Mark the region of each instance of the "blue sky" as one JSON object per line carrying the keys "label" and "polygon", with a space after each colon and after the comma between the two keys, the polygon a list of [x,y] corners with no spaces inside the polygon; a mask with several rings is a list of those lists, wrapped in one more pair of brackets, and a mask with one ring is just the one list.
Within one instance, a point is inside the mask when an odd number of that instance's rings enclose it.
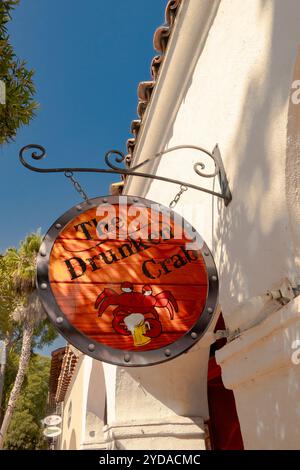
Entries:
{"label": "blue sky", "polygon": [[[0,253],[10,246],[16,246],[29,233],[40,227],[43,234],[58,216],[80,201],[80,197],[62,174],[44,174],[32,173],[21,166],[18,159],[19,148],[30,143],[39,143],[47,148],[47,157],[41,166],[102,166],[103,153],[112,147],[126,152],[126,141],[130,136],[130,121],[136,118],[137,96],[137,86],[140,81],[150,79],[150,62],[155,53],[153,49],[153,34],[156,28],[164,22],[165,0],[115,0],[111,2],[101,0],[21,0],[13,15],[9,28],[11,41],[18,56],[27,61],[27,67],[35,69],[36,99],[40,104],[37,115],[30,125],[20,130],[15,142],[0,148],[1,170],[0,174],[1,220]],[[115,176],[96,174],[79,174],[78,178],[90,197],[105,195],[111,182],[116,180]]]}

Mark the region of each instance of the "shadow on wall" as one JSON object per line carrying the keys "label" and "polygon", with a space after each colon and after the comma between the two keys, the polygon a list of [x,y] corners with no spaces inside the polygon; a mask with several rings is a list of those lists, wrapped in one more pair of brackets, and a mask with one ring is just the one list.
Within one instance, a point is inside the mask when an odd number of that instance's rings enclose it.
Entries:
{"label": "shadow on wall", "polygon": [[[166,421],[175,415],[193,418],[198,417],[208,418],[207,389],[207,373],[209,349],[205,347],[190,351],[166,363],[149,367],[142,367],[117,370],[121,378],[118,393],[118,404],[119,408],[117,415],[128,419],[128,415],[132,415],[134,420],[146,423],[159,418]],[[130,388],[130,394],[127,393]]]}
{"label": "shadow on wall", "polygon": [[[228,208],[224,207],[223,201],[214,198],[213,202],[215,209],[213,224],[215,228],[214,241],[212,249],[217,262],[220,276],[220,299],[225,320],[227,312],[236,308],[237,304],[251,297],[261,294],[280,283],[285,276],[294,277],[296,269],[295,264],[295,252],[288,214],[285,186],[286,135],[282,134],[287,131],[282,125],[282,120],[278,120],[286,110],[292,83],[293,69],[300,40],[299,28],[300,12],[298,0],[256,0],[260,6],[261,17],[272,14],[272,20],[267,20],[270,33],[265,38],[269,51],[264,71],[254,65],[248,87],[244,89],[243,104],[240,108],[239,124],[229,146],[225,138],[232,133],[232,129],[221,129],[223,140],[218,135],[217,128],[215,141],[219,143],[221,151],[225,148],[228,155],[222,154],[233,198]],[[225,83],[231,83],[230,77],[233,73],[235,63],[230,63],[227,69],[221,72]],[[193,73],[185,87],[181,102],[181,108],[185,104],[187,95],[195,79]],[[173,121],[166,135],[166,143],[175,137],[174,123],[177,117],[173,115]],[[197,193],[194,197],[207,197]],[[204,126],[199,121],[199,130]],[[210,34],[213,34],[213,24]],[[212,81],[214,88],[216,83]]]}
{"label": "shadow on wall", "polygon": [[[240,126],[236,132],[236,138],[232,149],[236,158],[234,176],[230,183],[233,193],[233,203],[226,209],[218,205],[219,219],[216,232],[216,247],[220,261],[221,297],[223,311],[226,323],[226,313],[235,301],[241,301],[264,292],[280,282],[284,276],[294,276],[296,270],[295,261],[295,246],[290,229],[286,196],[285,168],[286,162],[286,128],[281,129],[276,116],[286,110],[291,88],[294,66],[300,41],[299,25],[300,21],[299,1],[291,0],[286,1],[272,0],[273,18],[267,74],[263,83],[261,77],[253,73],[253,79],[244,96],[243,115],[240,116]],[[295,400],[299,379],[293,380],[295,369],[289,369],[282,373],[281,390],[278,390],[278,375],[273,379],[270,375],[255,380],[252,396],[251,410],[246,425],[263,448],[285,448],[289,440],[295,435],[293,411],[288,411],[287,402]],[[287,334],[277,346],[284,351],[291,350],[291,340]],[[263,16],[265,7],[270,6],[270,0],[261,0],[261,7]],[[278,130],[278,141],[274,139]],[[243,403],[242,409],[250,405]]]}
{"label": "shadow on wall", "polygon": [[88,443],[98,442],[103,440],[103,427],[106,423],[106,399],[105,380],[102,363],[99,361],[93,360],[89,381],[87,399],[85,427],[85,442]]}
{"label": "shadow on wall", "polygon": [[73,429],[71,434],[70,443],[68,449],[69,450],[77,450],[77,442],[75,430]]}
{"label": "shadow on wall", "polygon": [[[236,401],[238,410],[243,409],[244,418],[241,423],[242,435],[245,436],[245,449],[250,450],[294,450],[299,449],[299,439],[300,433],[299,428],[300,410],[297,404],[300,390],[299,379],[299,365],[294,367],[277,369],[272,373],[259,377],[245,384],[245,392],[237,394]],[[284,348],[288,347],[288,342],[284,339],[281,347]],[[248,408],[247,418],[245,420],[245,412]],[[251,405],[249,409],[249,396],[251,401]]]}
{"label": "shadow on wall", "polygon": [[[296,261],[296,265],[300,267],[300,195],[299,191],[300,185],[300,165],[299,161],[300,145],[300,103],[294,100],[295,96],[294,95],[295,89],[291,88],[291,98],[289,104],[288,122],[287,131],[287,144],[286,171],[286,185],[287,201],[289,212],[290,221],[292,228],[292,232],[295,244]],[[299,84],[300,76],[300,40],[297,58],[294,71],[293,82],[297,80]],[[297,88],[296,92],[296,96],[299,100],[299,88]]]}
{"label": "shadow on wall", "polygon": [[231,153],[234,157],[232,164],[227,157],[230,174],[230,184],[233,194],[233,202],[226,209],[219,201],[217,205],[216,240],[215,250],[219,259],[220,289],[220,296],[224,317],[226,323],[226,312],[231,310],[237,303],[264,292],[280,282],[284,276],[293,275],[295,254],[291,237],[287,213],[285,187],[285,168],[286,140],[282,130],[282,122],[278,121],[277,116],[285,111],[292,83],[292,73],[300,37],[299,30],[300,14],[299,3],[294,0],[283,2],[279,0],[261,0],[261,12],[263,16],[265,7],[272,5],[273,13],[271,36],[269,40],[270,47],[266,72],[264,78],[254,69],[250,84],[245,91],[239,128],[236,129],[236,137],[232,144]]}
{"label": "shadow on wall", "polygon": [[[226,323],[226,314],[236,303],[261,293],[280,283],[283,277],[294,277],[300,274],[294,260],[299,256],[299,246],[290,229],[289,202],[286,197],[286,167],[287,152],[286,143],[290,140],[287,114],[284,129],[277,117],[288,111],[287,106],[291,90],[293,71],[300,42],[300,11],[299,2],[292,0],[285,2],[272,0],[273,17],[267,73],[262,82],[262,77],[253,73],[253,78],[244,96],[243,113],[240,117],[240,123],[231,151],[235,158],[232,164],[235,166],[230,183],[233,194],[233,200],[229,207],[224,209],[221,203],[217,205],[218,220],[216,224],[216,249],[219,259],[219,269],[221,284],[221,303]],[[298,392],[299,378],[295,379],[296,369],[292,368],[282,372],[280,390],[278,390],[278,376],[270,375],[255,379],[252,396],[251,411],[246,424],[263,448],[286,448],[287,444],[295,439],[291,437],[299,433],[292,425],[300,420],[293,415],[298,412],[285,404],[295,400]],[[287,330],[282,342],[273,346],[287,352],[291,350],[292,339]],[[295,152],[290,158],[299,171],[299,160]],[[270,6],[270,0],[261,0],[261,11]],[[239,401],[239,405],[244,409],[250,405]]]}
{"label": "shadow on wall", "polygon": [[[216,202],[215,227],[216,227],[214,253],[219,263],[220,285],[220,299],[226,324],[226,313],[234,309],[238,303],[257,295],[261,294],[280,283],[284,277],[294,277],[297,273],[295,263],[296,253],[291,231],[286,196],[286,182],[285,178],[286,160],[286,135],[288,104],[297,52],[300,41],[300,9],[298,0],[260,0],[261,17],[266,13],[266,9],[272,9],[272,19],[269,37],[264,38],[269,46],[266,68],[262,71],[254,67],[248,87],[244,91],[244,95],[239,122],[230,148],[224,143],[229,156],[224,160],[234,199],[226,209],[220,201]],[[266,432],[270,417],[261,417],[261,406],[253,401],[251,411],[256,420],[253,424],[256,428],[257,435],[261,435],[264,427]],[[268,388],[268,402],[273,404],[274,416],[283,414],[276,394]],[[149,383],[145,382],[145,388],[165,403],[167,398]],[[278,434],[278,439],[283,441],[286,437],[286,432],[279,426],[274,432]],[[280,346],[286,350],[291,346],[287,337]],[[174,376],[174,398],[177,394],[178,377]],[[295,396],[291,387],[285,393]],[[169,129],[168,140],[171,139],[173,129]],[[180,413],[174,401],[174,410]],[[286,120],[282,127],[282,115]],[[139,380],[135,371],[132,376]],[[224,74],[233,72],[229,68]],[[222,151],[222,141],[218,142]]]}

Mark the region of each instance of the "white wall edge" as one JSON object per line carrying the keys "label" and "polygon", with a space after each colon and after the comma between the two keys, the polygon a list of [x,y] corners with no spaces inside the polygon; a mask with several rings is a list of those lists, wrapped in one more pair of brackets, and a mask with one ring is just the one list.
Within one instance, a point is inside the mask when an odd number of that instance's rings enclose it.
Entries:
{"label": "white wall edge", "polygon": [[293,350],[292,346],[294,339],[300,339],[300,296],[298,296],[259,324],[252,328],[243,332],[234,340],[215,353],[217,362],[221,366],[224,385],[230,389],[234,389],[250,381],[257,380],[282,368],[289,367],[298,367],[293,364],[292,359]]}
{"label": "white wall edge", "polygon": [[[138,137],[133,157],[134,165],[155,154],[165,148],[168,137],[168,133],[180,106],[187,85],[191,77],[199,57],[205,45],[206,40],[221,0],[210,0],[209,2],[201,0],[183,0],[176,19],[156,85],[147,108]],[[123,193],[145,196],[149,181],[139,177],[127,177]],[[153,168],[157,165],[156,161],[144,166],[142,171],[153,173]]]}

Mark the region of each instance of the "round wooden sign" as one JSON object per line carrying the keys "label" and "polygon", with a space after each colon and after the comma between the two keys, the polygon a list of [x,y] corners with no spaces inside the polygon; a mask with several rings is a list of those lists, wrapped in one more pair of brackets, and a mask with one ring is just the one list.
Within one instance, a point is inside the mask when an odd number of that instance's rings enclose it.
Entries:
{"label": "round wooden sign", "polygon": [[189,348],[199,340],[208,326],[217,303],[218,279],[214,261],[208,248],[200,236],[190,224],[180,216],[169,209],[152,201],[130,196],[109,196],[101,198],[96,198],[72,208],[54,223],[44,238],[37,260],[37,286],[41,300],[50,318],[63,336],[79,350],[97,359],[122,366],[143,366],[155,364],[174,358]]}
{"label": "round wooden sign", "polygon": [[57,415],[49,415],[43,419],[43,423],[47,426],[57,426],[61,424],[62,420],[61,416]]}

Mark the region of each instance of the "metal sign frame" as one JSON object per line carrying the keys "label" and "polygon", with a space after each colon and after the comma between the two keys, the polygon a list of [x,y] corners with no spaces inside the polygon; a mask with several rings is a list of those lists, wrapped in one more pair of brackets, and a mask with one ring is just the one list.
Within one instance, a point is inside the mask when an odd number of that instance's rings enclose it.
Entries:
{"label": "metal sign frame", "polygon": [[[56,301],[51,288],[48,269],[52,248],[58,236],[70,221],[80,214],[99,205],[108,203],[115,204],[119,202],[119,196],[105,196],[91,199],[73,207],[57,219],[50,228],[43,241],[37,257],[37,276],[36,283],[39,296],[44,307],[50,319],[61,335],[75,347],[85,354],[98,360],[121,366],[145,366],[157,364],[173,359],[189,349],[203,336],[209,325],[217,306],[218,296],[218,275],[212,255],[205,242],[200,250],[206,267],[208,279],[208,291],[205,306],[198,319],[191,329],[180,338],[168,346],[156,350],[138,351],[115,349],[93,340],[73,326],[61,310]],[[147,208],[156,202],[133,196],[121,196],[127,198],[127,204],[134,204],[140,202]],[[169,208],[159,204],[160,210],[172,212]],[[195,230],[189,223],[191,230]]]}

